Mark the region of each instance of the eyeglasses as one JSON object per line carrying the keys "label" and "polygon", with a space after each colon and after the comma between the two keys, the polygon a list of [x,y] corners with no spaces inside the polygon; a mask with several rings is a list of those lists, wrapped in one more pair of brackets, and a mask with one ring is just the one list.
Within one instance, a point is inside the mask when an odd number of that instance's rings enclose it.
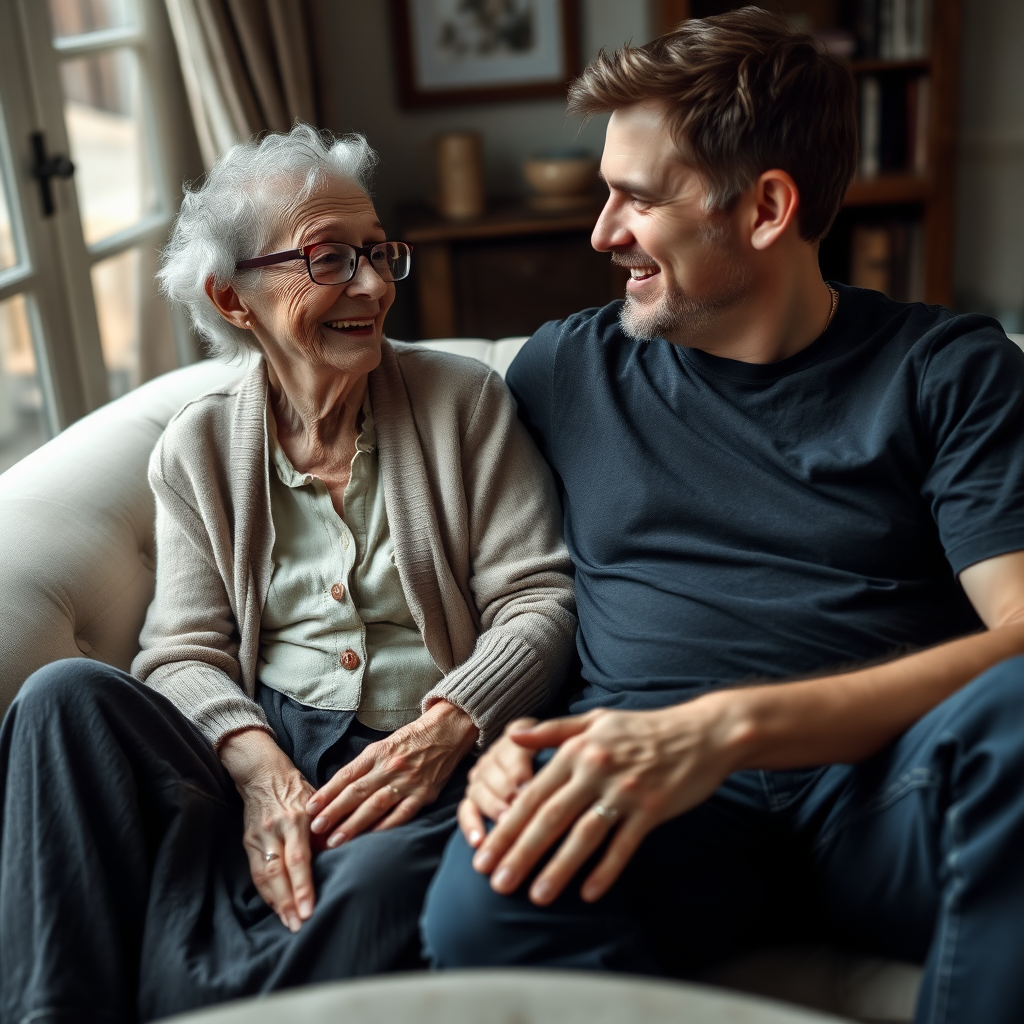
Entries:
{"label": "eyeglasses", "polygon": [[345,243],[318,243],[300,248],[270,254],[236,262],[236,270],[259,268],[293,260],[304,260],[311,280],[319,285],[335,285],[347,283],[354,277],[361,257],[366,257],[370,265],[385,282],[394,282],[406,278],[410,272],[412,246],[404,242],[386,241],[367,246],[356,246]]}

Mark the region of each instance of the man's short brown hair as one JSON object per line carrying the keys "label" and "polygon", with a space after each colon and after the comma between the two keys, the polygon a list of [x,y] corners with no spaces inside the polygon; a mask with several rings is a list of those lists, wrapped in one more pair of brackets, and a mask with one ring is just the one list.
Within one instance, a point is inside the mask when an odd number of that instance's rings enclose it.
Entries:
{"label": "man's short brown hair", "polygon": [[668,110],[668,124],[683,159],[692,164],[707,184],[709,209],[725,209],[766,170],[780,168],[794,177],[801,199],[798,216],[801,238],[819,241],[832,225],[857,164],[856,85],[847,65],[830,55],[815,37],[792,28],[784,19],[751,5],[735,12],[684,22],[675,30],[641,47],[626,46],[609,54],[603,50],[569,88],[569,112],[586,116],[609,112],[647,100],[663,100]]}

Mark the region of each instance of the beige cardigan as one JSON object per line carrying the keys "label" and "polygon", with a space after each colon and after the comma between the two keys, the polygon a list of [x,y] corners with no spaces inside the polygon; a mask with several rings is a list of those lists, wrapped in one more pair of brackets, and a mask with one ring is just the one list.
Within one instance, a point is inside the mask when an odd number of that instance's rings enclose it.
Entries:
{"label": "beige cardigan", "polygon": [[[494,738],[507,721],[537,709],[563,678],[571,656],[576,626],[569,558],[561,537],[560,506],[549,471],[516,416],[513,401],[500,377],[477,361],[385,340],[380,365],[369,377],[383,483],[399,573],[412,614],[444,678],[424,697],[423,709],[443,698],[464,709],[479,728],[481,746]],[[230,731],[268,725],[254,697],[261,617],[271,579],[274,532],[270,509],[266,424],[267,373],[263,362],[251,373],[186,405],[169,423],[150,459],[149,478],[156,500],[157,583],[131,672],[171,700],[215,746]]]}

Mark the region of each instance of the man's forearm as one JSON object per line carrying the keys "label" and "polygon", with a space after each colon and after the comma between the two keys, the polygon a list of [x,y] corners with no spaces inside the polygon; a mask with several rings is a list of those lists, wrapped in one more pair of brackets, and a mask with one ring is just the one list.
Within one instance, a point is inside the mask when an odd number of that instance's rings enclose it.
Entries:
{"label": "man's forearm", "polygon": [[752,768],[783,769],[833,763],[854,763],[876,753],[929,711],[974,678],[1001,661],[1024,653],[1024,622],[1017,622],[956,640],[879,665],[823,678],[716,692],[699,699],[716,703],[723,741],[732,749],[734,770]]}

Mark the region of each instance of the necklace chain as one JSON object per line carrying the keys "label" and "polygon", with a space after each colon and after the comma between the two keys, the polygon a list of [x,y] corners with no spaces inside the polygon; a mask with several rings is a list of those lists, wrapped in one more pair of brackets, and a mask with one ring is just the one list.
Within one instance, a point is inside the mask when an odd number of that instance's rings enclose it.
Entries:
{"label": "necklace chain", "polygon": [[830,326],[837,310],[839,298],[838,292],[831,285],[827,285],[831,296],[831,306],[829,315],[822,333]]}

